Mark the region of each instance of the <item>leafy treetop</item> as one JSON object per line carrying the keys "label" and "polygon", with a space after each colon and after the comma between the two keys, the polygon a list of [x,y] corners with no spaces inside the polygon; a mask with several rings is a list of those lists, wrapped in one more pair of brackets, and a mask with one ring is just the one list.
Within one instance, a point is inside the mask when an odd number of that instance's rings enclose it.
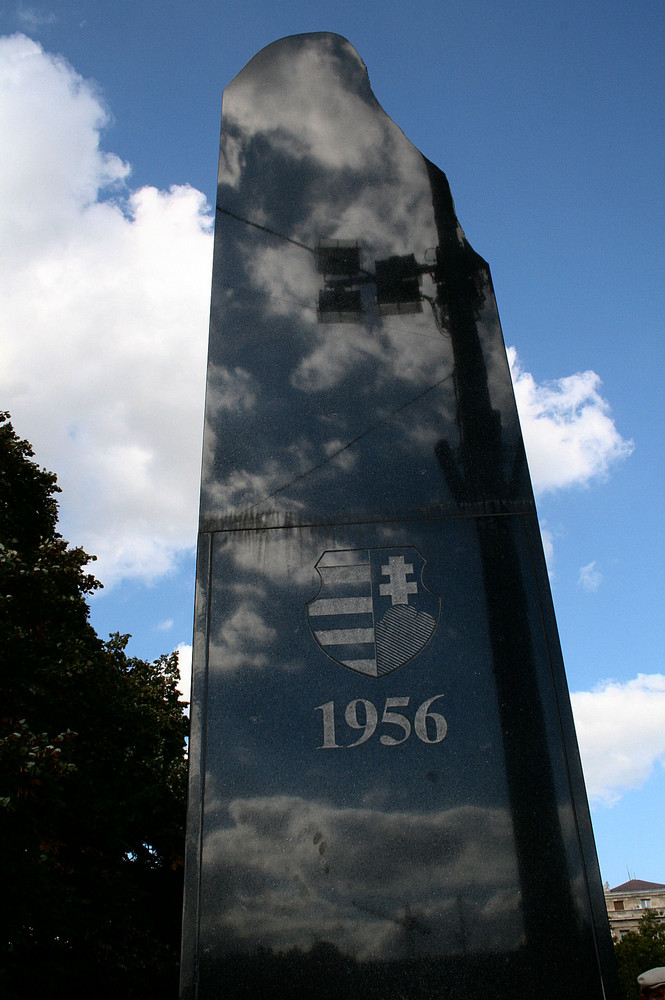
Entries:
{"label": "leafy treetop", "polygon": [[637,984],[637,976],[652,968],[665,966],[665,922],[661,911],[646,909],[639,922],[637,929],[626,934],[615,946],[615,951],[622,994],[628,1000],[636,1000],[640,995],[640,990]]}
{"label": "leafy treetop", "polygon": [[86,597],[101,586],[85,568],[91,558],[80,548],[70,548],[57,530],[57,478],[35,464],[31,445],[17,436],[6,412],[0,416],[0,837],[0,882],[3,886],[3,905],[0,909],[0,994],[6,997],[36,995],[163,998],[175,996],[181,900],[188,721],[185,704],[179,698],[177,653],[149,662],[126,656],[127,636],[116,634],[103,642],[91,627]]}

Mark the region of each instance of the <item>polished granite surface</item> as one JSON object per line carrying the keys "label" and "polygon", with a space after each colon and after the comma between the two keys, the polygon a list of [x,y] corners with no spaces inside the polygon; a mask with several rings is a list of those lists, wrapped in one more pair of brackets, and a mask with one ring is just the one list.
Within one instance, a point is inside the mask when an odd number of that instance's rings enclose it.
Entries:
{"label": "polished granite surface", "polygon": [[324,33],[286,38],[259,52],[224,93],[203,463],[192,714],[191,778],[182,997],[315,997],[421,1000],[478,988],[495,996],[615,997],[611,946],[539,531],[489,268],[465,240],[444,174],[413,147],[373,97],[363,62],[345,38]]}

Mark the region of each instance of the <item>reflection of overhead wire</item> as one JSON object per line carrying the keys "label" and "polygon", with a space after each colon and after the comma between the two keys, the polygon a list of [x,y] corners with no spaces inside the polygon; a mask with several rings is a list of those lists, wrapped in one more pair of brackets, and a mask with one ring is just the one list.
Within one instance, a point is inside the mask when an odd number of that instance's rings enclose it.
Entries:
{"label": "reflection of overhead wire", "polygon": [[[271,302],[280,303],[292,307],[295,305],[304,310],[310,309],[314,313],[315,307],[308,301],[303,301],[303,298],[299,297],[295,294],[289,294],[283,291],[278,295],[271,292],[266,292],[265,288],[261,287],[252,286],[248,284],[235,284],[227,288],[227,292],[247,298],[253,298],[259,301],[262,306],[266,298]],[[233,305],[235,300],[230,298],[226,300]]]}
{"label": "reflection of overhead wire", "polygon": [[351,440],[327,456],[324,460],[301,473],[266,496],[252,505],[249,509],[252,510],[273,498],[291,486],[324,467],[337,457],[392,418],[418,401],[430,392],[452,377],[453,370],[441,379],[431,385],[390,412],[384,417],[367,428]]}
{"label": "reflection of overhead wire", "polygon": [[[311,253],[316,256],[317,251],[313,248],[302,242],[287,236],[280,232],[240,216],[226,208],[217,206],[216,211],[232,218],[251,227],[294,245]],[[360,268],[358,273],[363,276],[361,282],[375,281],[375,277],[372,273],[364,268]],[[343,279],[344,282],[349,279]]]}
{"label": "reflection of overhead wire", "polygon": [[[235,284],[227,288],[229,292],[262,300],[267,299],[271,302],[281,303],[288,306],[295,305],[302,309],[311,313],[315,313],[315,306],[308,301],[304,301],[295,294],[287,294],[283,291],[278,295],[262,286],[261,288],[254,287],[248,284]],[[405,330],[400,331],[400,337],[414,336],[420,339],[429,339],[438,341],[438,337],[428,329],[424,330],[412,325]],[[450,339],[449,332],[439,321],[435,302],[428,296],[422,296],[432,307],[437,331],[446,338]],[[370,316],[366,325],[369,329],[373,329],[376,318]]]}
{"label": "reflection of overhead wire", "polygon": [[[287,482],[251,506],[251,510],[270,500],[291,486],[324,467],[336,458],[390,419],[418,401],[453,376],[452,370],[445,376],[392,411],[385,417],[370,426],[344,445],[334,451],[323,460]],[[271,228],[240,216],[228,209],[218,206],[216,211],[246,225],[296,246],[316,256],[317,251],[303,242],[291,238]],[[376,276],[361,266],[355,278],[351,279],[354,284],[376,281]],[[420,296],[430,303],[437,328],[442,335],[448,336],[447,330],[442,326],[435,302],[427,295]],[[333,278],[331,284],[347,285],[349,278]],[[423,271],[430,271],[425,266]]]}
{"label": "reflection of overhead wire", "polygon": [[217,207],[217,211],[230,217],[251,227],[264,232],[295,245],[313,254],[316,253],[314,249],[303,243],[286,236],[272,229],[242,217],[234,213],[227,209],[221,207]]}

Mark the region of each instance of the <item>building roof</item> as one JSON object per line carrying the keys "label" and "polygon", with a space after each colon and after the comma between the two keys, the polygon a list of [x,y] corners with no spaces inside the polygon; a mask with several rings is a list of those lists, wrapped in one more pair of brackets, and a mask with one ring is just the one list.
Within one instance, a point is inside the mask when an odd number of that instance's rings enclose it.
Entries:
{"label": "building roof", "polygon": [[610,889],[610,893],[623,893],[661,890],[665,890],[665,884],[657,883],[636,879],[632,879],[614,888]]}

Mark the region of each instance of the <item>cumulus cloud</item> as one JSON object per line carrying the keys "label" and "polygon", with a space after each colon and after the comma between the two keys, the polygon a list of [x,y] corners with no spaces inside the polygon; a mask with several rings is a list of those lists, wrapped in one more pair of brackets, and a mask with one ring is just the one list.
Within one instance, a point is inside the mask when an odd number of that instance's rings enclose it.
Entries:
{"label": "cumulus cloud", "polygon": [[575,485],[584,485],[597,478],[604,478],[614,463],[629,456],[633,450],[633,442],[622,438],[611,417],[609,404],[600,394],[601,379],[594,371],[578,373],[538,385],[530,373],[522,370],[515,348],[510,347],[508,354],[521,424],[534,488],[538,494]]}
{"label": "cumulus cloud", "polygon": [[[0,154],[0,265],[4,279],[0,288],[0,391],[19,434],[32,441],[39,463],[57,472],[61,488],[61,523],[64,536],[100,557],[94,572],[108,585],[127,577],[151,580],[170,572],[195,541],[212,247],[212,215],[201,193],[183,184],[164,192],[151,187],[130,189],[130,166],[100,145],[110,118],[98,89],[63,60],[23,35],[0,38],[0,119],[4,155]],[[575,375],[541,387],[519,367],[513,354],[516,388],[534,479],[541,491],[590,481],[631,451],[614,426],[594,372]],[[252,410],[257,390],[245,369],[217,370],[211,398],[223,409]],[[266,470],[261,496],[282,481],[275,470]]]}
{"label": "cumulus cloud", "polygon": [[665,765],[665,674],[640,674],[635,678],[623,683],[611,680],[605,681],[590,691],[572,693],[571,697],[588,793],[592,801],[608,806],[614,805],[628,791],[642,787],[658,765]]}
{"label": "cumulus cloud", "polygon": [[211,256],[211,216],[202,194],[186,186],[127,191],[128,165],[100,148],[100,135],[109,118],[97,91],[63,60],[46,54],[38,44],[21,35],[0,39],[0,124],[7,154],[0,159],[0,264],[3,274],[0,309],[3,320],[0,377],[3,405],[10,409],[18,432],[32,441],[39,462],[56,471],[62,488],[61,521],[64,535],[99,556],[96,573],[107,584],[127,575],[148,580],[171,570],[178,552],[194,545],[195,537]]}

